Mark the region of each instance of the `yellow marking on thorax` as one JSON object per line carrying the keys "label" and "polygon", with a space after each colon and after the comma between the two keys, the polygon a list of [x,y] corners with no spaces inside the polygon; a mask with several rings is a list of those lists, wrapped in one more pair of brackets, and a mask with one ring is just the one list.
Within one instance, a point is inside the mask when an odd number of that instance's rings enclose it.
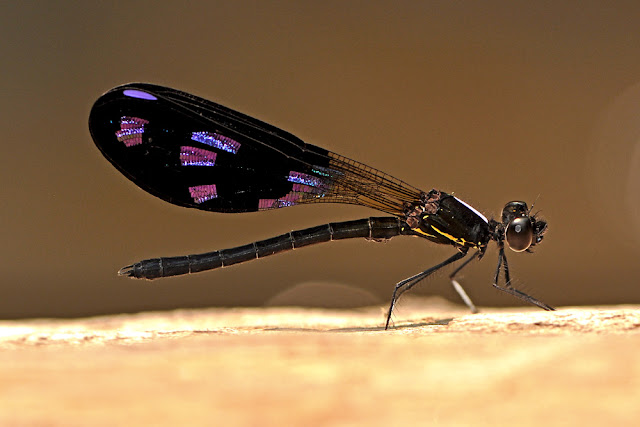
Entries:
{"label": "yellow marking on thorax", "polygon": [[435,235],[427,233],[424,231],[418,228],[412,228],[411,230],[417,233],[424,235],[428,237],[432,237],[433,238],[438,237]]}
{"label": "yellow marking on thorax", "polygon": [[452,241],[458,243],[464,242],[464,239],[460,238],[456,238],[453,236],[442,231],[435,227],[436,226],[431,225],[431,229],[432,228],[438,233]]}
{"label": "yellow marking on thorax", "polygon": [[479,245],[473,242],[466,241],[464,238],[456,238],[452,235],[446,233],[431,225],[431,228],[446,238],[458,244],[464,245],[468,245],[468,244],[475,248],[481,247]]}
{"label": "yellow marking on thorax", "polygon": [[[471,245],[472,248],[480,248],[482,247],[480,242],[478,243],[467,241],[463,238],[455,238],[454,236],[444,232],[432,225],[428,225],[435,231],[442,236],[457,244],[462,245]],[[411,228],[411,230],[419,234],[429,237],[433,238],[437,238],[438,236],[426,232],[419,228]],[[422,217],[423,220],[425,220],[430,216],[427,214]]]}

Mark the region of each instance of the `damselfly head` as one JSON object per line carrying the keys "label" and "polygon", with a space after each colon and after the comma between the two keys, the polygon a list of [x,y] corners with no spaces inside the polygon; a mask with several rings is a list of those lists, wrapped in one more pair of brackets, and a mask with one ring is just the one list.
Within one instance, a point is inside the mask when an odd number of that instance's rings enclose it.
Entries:
{"label": "damselfly head", "polygon": [[516,252],[528,251],[530,247],[540,243],[547,228],[547,223],[543,220],[537,220],[534,214],[532,217],[526,203],[521,201],[513,201],[506,204],[502,213],[502,222],[505,228],[505,237],[508,247]]}

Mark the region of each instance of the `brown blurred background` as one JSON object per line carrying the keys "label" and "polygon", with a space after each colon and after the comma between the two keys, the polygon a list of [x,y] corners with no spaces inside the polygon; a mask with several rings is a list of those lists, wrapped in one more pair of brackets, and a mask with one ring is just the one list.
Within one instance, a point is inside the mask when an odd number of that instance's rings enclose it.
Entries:
{"label": "brown blurred background", "polygon": [[[640,242],[640,5],[636,2],[538,2],[531,4],[504,2],[240,2],[41,2],[3,2],[0,8],[2,78],[0,199],[2,227],[0,297],[0,317],[73,316],[183,307],[261,305],[265,303],[351,305],[388,302],[394,283],[448,257],[454,250],[412,238],[397,238],[384,245],[358,240],[325,244],[217,271],[151,282],[116,277],[118,268],[144,258],[187,254],[220,249],[323,223],[380,215],[365,208],[335,205],[307,206],[243,215],[214,214],[172,206],[143,192],[116,171],[95,148],[87,129],[88,112],[97,97],[112,87],[130,81],[152,82],[188,91],[267,121],[312,143],[369,164],[425,190],[436,188],[452,192],[488,215],[498,215],[505,202],[516,199],[535,201],[551,228],[534,255],[508,254],[516,286],[552,305],[640,303],[638,250]],[[519,301],[493,290],[490,284],[496,261],[495,245],[481,262],[467,268],[461,280],[478,305],[519,305]],[[444,273],[424,283],[415,294],[438,294],[457,301]]]}

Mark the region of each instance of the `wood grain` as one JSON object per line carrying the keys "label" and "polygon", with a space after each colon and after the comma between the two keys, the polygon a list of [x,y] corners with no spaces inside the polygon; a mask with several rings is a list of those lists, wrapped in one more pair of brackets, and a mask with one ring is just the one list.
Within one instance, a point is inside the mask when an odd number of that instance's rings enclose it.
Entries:
{"label": "wood grain", "polygon": [[248,425],[604,425],[639,425],[640,416],[640,306],[566,308],[553,313],[526,309],[486,309],[476,316],[438,300],[407,299],[397,313],[395,329],[383,331],[384,312],[379,308],[356,310],[326,310],[295,308],[183,310],[69,320],[42,319],[0,322],[0,425]]}

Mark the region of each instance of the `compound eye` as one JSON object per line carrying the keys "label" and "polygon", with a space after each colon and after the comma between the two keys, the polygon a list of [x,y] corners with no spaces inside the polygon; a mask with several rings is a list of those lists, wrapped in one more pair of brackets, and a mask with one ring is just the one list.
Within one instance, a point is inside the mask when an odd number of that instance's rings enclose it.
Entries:
{"label": "compound eye", "polygon": [[521,252],[524,251],[530,247],[533,241],[533,226],[529,217],[519,217],[512,220],[509,224],[506,231],[506,238],[508,246],[513,250],[517,252]]}

